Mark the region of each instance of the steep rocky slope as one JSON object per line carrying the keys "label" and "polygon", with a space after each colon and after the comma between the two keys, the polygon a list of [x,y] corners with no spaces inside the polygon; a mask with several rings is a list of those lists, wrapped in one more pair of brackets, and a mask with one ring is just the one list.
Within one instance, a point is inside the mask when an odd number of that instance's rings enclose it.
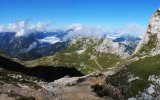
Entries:
{"label": "steep rocky slope", "polygon": [[159,99],[160,83],[159,85],[160,79],[160,59],[160,38],[160,9],[158,9],[152,16],[150,21],[146,32],[142,40],[138,46],[135,52],[131,58],[132,59],[136,58],[136,60],[135,61],[130,63],[126,66],[124,67],[128,70],[126,71],[130,73],[133,75],[137,76],[140,80],[144,82],[143,86],[146,85],[146,87],[142,87],[143,91],[141,91],[140,95],[146,100],[154,100],[154,99],[158,100]]}
{"label": "steep rocky slope", "polygon": [[147,29],[146,33],[145,33],[143,38],[142,40],[135,51],[134,55],[135,54],[139,56],[155,56],[160,54],[160,9],[159,9],[152,15],[154,16],[152,16]]}
{"label": "steep rocky slope", "polygon": [[[160,52],[160,43],[159,45],[160,41],[160,9],[159,9],[152,15],[154,16],[152,16],[147,29],[146,33],[145,33],[143,38],[142,40],[136,49],[135,53],[134,53],[132,58],[136,57],[137,59],[138,57],[137,61],[134,62],[127,66],[131,66],[127,68],[129,68],[129,69],[138,75],[144,77],[142,78],[146,78],[150,75],[158,75],[159,77],[160,73],[159,75],[159,70],[160,62],[159,64]],[[139,73],[141,72],[143,71],[143,73]]]}
{"label": "steep rocky slope", "polygon": [[107,39],[103,40],[103,42],[99,45],[96,47],[96,50],[99,52],[108,53],[116,55],[122,57],[120,58],[125,58],[129,57],[132,53],[132,50],[134,50],[131,46],[123,44],[123,43],[114,42],[114,41],[110,39]]}

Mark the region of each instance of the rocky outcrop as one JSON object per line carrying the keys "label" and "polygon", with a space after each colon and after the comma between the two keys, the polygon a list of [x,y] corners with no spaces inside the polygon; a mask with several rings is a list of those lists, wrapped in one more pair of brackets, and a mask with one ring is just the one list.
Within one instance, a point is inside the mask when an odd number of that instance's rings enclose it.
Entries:
{"label": "rocky outcrop", "polygon": [[[5,70],[2,70],[0,74],[5,73],[0,80],[0,99],[3,98],[2,100],[19,100],[19,98],[22,100],[112,100],[108,95],[106,98],[105,94],[103,97],[98,96],[93,90],[91,87],[96,84],[101,85],[103,85],[105,82],[105,77],[107,77],[103,74],[91,74],[86,76],[78,77],[71,77],[67,76],[63,78],[56,80],[53,82],[48,82],[40,81],[36,79],[34,79],[34,81],[29,79],[25,81],[23,80],[30,77],[26,76],[23,75],[22,78],[16,78],[14,77],[6,74]],[[7,74],[9,73],[16,74],[14,71],[14,73],[9,71],[7,71]]]}
{"label": "rocky outcrop", "polygon": [[143,38],[141,42],[139,44],[134,53],[134,55],[145,56],[152,56],[159,55],[160,53],[160,9],[159,9],[152,15],[154,16],[152,16],[147,29],[146,33],[145,33]]}
{"label": "rocky outcrop", "polygon": [[109,38],[105,37],[107,38],[103,38],[89,37],[80,37],[73,39],[71,43],[71,45],[74,44],[81,44],[81,47],[79,47],[83,50],[87,50],[85,49],[92,46],[93,48],[94,50],[95,48],[95,52],[99,52],[111,54],[119,56],[123,58],[129,57],[133,52],[136,46],[132,43],[137,43],[138,41],[139,40],[132,42],[134,41],[130,42],[129,40],[124,43],[122,41],[121,43],[119,39],[119,42],[117,37],[117,40],[113,40]]}
{"label": "rocky outcrop", "polygon": [[114,54],[123,58],[129,57],[131,53],[130,53],[128,49],[130,48],[126,47],[128,46],[122,43],[114,42],[112,41],[114,40],[108,39],[104,39],[102,43],[96,47],[96,50],[99,52],[107,53],[112,54]]}

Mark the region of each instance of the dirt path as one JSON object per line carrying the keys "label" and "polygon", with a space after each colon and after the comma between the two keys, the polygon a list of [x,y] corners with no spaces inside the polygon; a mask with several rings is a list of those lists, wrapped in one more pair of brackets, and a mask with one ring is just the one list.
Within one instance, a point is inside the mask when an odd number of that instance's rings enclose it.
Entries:
{"label": "dirt path", "polygon": [[100,69],[103,70],[102,66],[100,65],[96,59],[94,59],[95,62]]}

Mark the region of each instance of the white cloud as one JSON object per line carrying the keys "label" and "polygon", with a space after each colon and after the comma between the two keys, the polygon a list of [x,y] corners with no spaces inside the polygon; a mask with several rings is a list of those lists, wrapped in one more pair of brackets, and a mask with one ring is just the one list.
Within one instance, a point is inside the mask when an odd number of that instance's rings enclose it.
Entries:
{"label": "white cloud", "polygon": [[38,39],[38,41],[44,43],[42,42],[47,43],[54,44],[58,42],[60,42],[62,41],[58,38],[54,36],[50,36],[52,37],[46,37],[42,39]]}
{"label": "white cloud", "polygon": [[145,30],[146,29],[142,26],[136,23],[132,23],[125,25],[121,27],[117,28],[104,29],[101,27],[91,26],[87,26],[80,24],[74,24],[70,25],[67,27],[65,28],[68,29],[74,29],[74,31],[69,32],[69,34],[68,35],[64,37],[64,41],[65,40],[69,38],[71,39],[78,36],[85,37],[91,36],[98,37],[98,38],[103,36],[107,33],[114,34],[114,36],[119,36],[125,34],[130,34],[130,35],[142,37],[143,33],[144,35]]}
{"label": "white cloud", "polygon": [[16,36],[27,36],[31,33],[37,31],[47,31],[51,29],[49,29],[51,25],[51,23],[49,21],[45,22],[39,22],[35,24],[31,24],[27,21],[24,20],[20,21],[19,21],[11,23],[7,25],[0,25],[0,32],[16,32]]}
{"label": "white cloud", "polygon": [[77,37],[77,36],[84,37],[93,36],[98,37],[102,37],[100,36],[104,35],[105,32],[104,31],[102,28],[94,26],[87,26],[80,24],[71,24],[73,25],[68,25],[70,26],[66,27],[66,31],[68,29],[73,29],[73,31],[71,31],[62,39],[65,40],[69,38],[71,39]]}
{"label": "white cloud", "polygon": [[39,22],[35,24],[29,25],[28,29],[30,30],[41,31],[47,31],[51,29],[49,29],[52,25],[53,24],[49,21],[45,22]]}
{"label": "white cloud", "polygon": [[138,36],[142,36],[144,34],[146,29],[145,28],[145,27],[140,25],[136,23],[131,23],[126,25],[125,25],[119,28],[114,29],[110,29],[111,32],[115,33],[124,34],[128,34]]}
{"label": "white cloud", "polygon": [[3,28],[6,28],[2,25],[0,25],[0,32],[2,32],[6,29]]}
{"label": "white cloud", "polygon": [[74,29],[74,31],[77,31],[82,29],[83,28],[82,24],[76,23],[78,24],[72,24],[68,26],[66,26],[66,29]]}
{"label": "white cloud", "polygon": [[25,50],[21,50],[27,52],[36,47],[37,43],[35,42],[33,42],[33,43],[28,46],[30,47],[23,49]]}
{"label": "white cloud", "polygon": [[[110,33],[125,34],[129,34],[138,36],[142,36],[144,34],[145,30],[146,29],[142,26],[136,23],[131,23],[123,26],[119,28],[111,28],[106,30],[100,27],[92,26],[88,26],[77,23],[78,24],[73,24],[66,26],[62,28],[59,29],[61,30],[65,29],[63,30],[73,29],[73,31],[69,32],[68,35],[63,38],[65,40],[69,38],[73,38],[77,36],[90,36],[101,37],[106,33]],[[0,32],[16,32],[16,36],[27,36],[32,33],[36,31],[52,31],[56,30],[52,27],[52,23],[49,21],[43,22],[39,22],[34,24],[29,23],[29,21],[21,20],[23,21],[19,21],[12,23],[11,23],[7,25],[0,25]]]}

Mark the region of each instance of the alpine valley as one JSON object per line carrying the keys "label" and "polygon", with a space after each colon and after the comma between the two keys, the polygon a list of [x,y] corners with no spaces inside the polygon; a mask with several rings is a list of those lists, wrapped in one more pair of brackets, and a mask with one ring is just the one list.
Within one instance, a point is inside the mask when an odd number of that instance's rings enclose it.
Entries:
{"label": "alpine valley", "polygon": [[41,31],[35,31],[30,33],[26,36],[16,36],[16,32],[1,32],[0,35],[0,94],[0,100],[4,100],[3,98],[7,98],[5,100],[128,100],[160,100],[160,10],[157,10],[152,16],[147,29],[145,33],[143,38],[137,37],[130,34],[110,33],[104,32],[103,36],[98,37],[93,35],[76,35],[69,37],[70,33],[75,33],[77,29],[75,28],[71,28],[64,30],[57,30],[53,32]]}

